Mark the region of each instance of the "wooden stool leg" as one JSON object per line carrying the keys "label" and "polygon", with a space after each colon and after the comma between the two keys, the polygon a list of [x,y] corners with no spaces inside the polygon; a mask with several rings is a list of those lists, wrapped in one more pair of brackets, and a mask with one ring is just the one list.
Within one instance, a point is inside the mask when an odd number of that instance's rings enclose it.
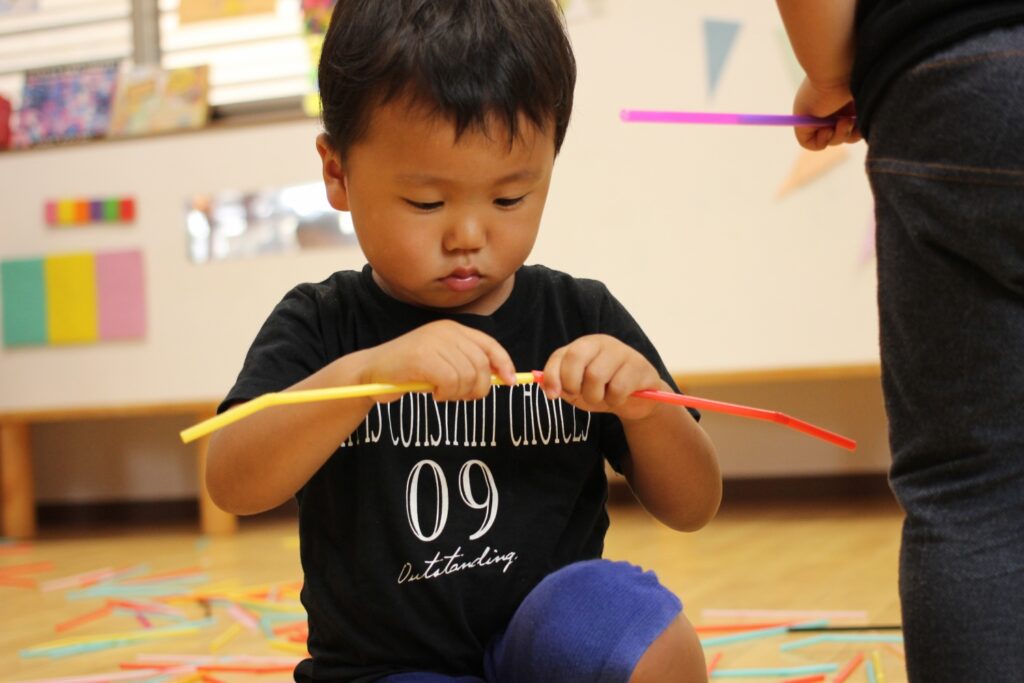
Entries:
{"label": "wooden stool leg", "polygon": [[[205,534],[222,535],[236,533],[238,526],[237,516],[220,509],[211,499],[207,490],[205,479],[205,472],[209,437],[198,440],[198,452],[200,524],[201,532]],[[204,420],[212,416],[212,414],[202,414],[197,417],[197,422]]]}
{"label": "wooden stool leg", "polygon": [[5,536],[13,538],[29,538],[36,535],[36,516],[34,483],[32,467],[30,436],[28,422],[2,422],[0,426],[0,495],[2,531]]}

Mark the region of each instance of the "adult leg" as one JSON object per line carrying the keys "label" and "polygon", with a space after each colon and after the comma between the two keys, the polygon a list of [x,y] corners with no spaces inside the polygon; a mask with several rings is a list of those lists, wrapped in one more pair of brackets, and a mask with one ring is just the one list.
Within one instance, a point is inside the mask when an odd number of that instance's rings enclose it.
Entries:
{"label": "adult leg", "polygon": [[913,683],[1016,682],[1024,669],[1024,470],[1024,51],[1024,26],[977,36],[926,60],[895,81],[880,108],[871,135],[868,168],[876,201],[880,323],[883,378],[893,458],[890,482],[906,513],[900,561],[900,586],[909,678]]}
{"label": "adult leg", "polygon": [[[691,683],[706,681],[702,654],[696,636],[686,637],[688,622],[678,619],[682,606],[678,599],[658,582],[656,576],[628,563],[603,560],[590,560],[567,566],[545,578],[525,599],[513,617],[506,632],[490,647],[485,665],[488,680],[498,683],[531,682],[627,683],[638,669],[637,682],[653,680]],[[664,673],[659,679],[650,677]]]}

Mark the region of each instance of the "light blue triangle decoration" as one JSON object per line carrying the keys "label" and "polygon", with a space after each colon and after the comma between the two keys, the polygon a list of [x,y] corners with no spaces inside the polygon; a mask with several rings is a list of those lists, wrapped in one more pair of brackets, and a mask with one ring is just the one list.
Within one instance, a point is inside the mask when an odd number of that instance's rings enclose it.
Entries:
{"label": "light blue triangle decoration", "polygon": [[740,28],[740,24],[736,22],[705,19],[704,28],[708,70],[708,93],[709,97],[713,96],[717,88],[721,75],[737,34]]}

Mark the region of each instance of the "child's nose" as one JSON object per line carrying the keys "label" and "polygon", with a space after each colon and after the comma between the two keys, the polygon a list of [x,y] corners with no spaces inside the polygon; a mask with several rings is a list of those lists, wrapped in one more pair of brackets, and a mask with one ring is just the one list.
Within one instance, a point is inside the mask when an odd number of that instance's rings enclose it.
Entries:
{"label": "child's nose", "polygon": [[483,247],[486,239],[486,231],[479,218],[471,215],[465,215],[457,218],[450,226],[446,233],[443,246],[448,251],[464,251],[477,250]]}

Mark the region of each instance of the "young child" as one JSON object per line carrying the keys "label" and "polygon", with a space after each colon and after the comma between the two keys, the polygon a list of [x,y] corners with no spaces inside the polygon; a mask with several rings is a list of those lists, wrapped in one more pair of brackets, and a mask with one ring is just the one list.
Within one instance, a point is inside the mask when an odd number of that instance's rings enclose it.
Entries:
{"label": "young child", "polygon": [[882,375],[892,456],[891,485],[905,512],[900,562],[900,588],[908,679],[913,683],[1022,680],[1024,625],[1024,418],[1024,221],[1024,0],[777,0],[785,23],[807,77],[795,100],[794,113],[824,116],[856,107],[857,129],[848,120],[830,129],[797,128],[798,140],[809,150],[866,137],[868,145],[867,169],[875,201]]}
{"label": "young child", "polygon": [[[221,409],[272,391],[371,383],[425,382],[437,388],[430,394],[395,395],[276,408],[248,417],[213,436],[205,479],[217,504],[237,514],[256,513],[297,497],[310,655],[295,671],[296,681],[705,681],[701,646],[676,597],[636,566],[600,559],[607,524],[605,459],[626,475],[639,500],[660,520],[678,530],[697,530],[714,517],[722,486],[714,449],[690,412],[629,396],[638,389],[675,389],[670,375],[640,328],[603,285],[538,266],[524,266],[536,238],[556,156],[570,118],[576,65],[554,0],[338,0],[323,48],[319,74],[325,132],[316,139],[328,198],[337,210],[350,211],[368,266],[294,288],[272,312],[250,349],[241,372]],[[543,385],[515,384],[515,370],[544,369]]]}

